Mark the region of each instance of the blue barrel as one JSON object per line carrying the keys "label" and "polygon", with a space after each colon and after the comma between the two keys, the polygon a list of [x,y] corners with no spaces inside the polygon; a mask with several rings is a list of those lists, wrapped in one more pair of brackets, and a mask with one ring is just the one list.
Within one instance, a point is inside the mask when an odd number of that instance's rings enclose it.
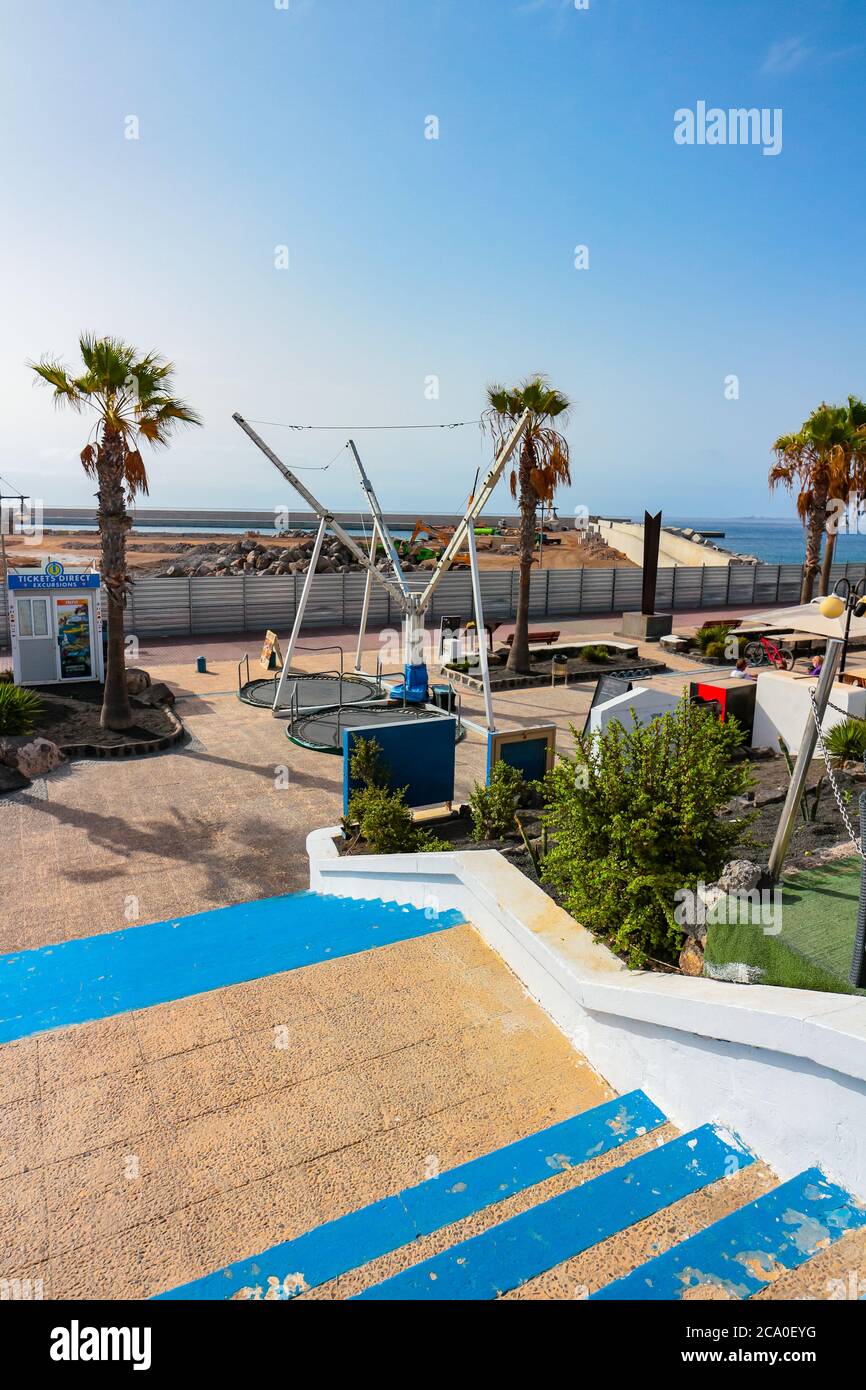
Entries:
{"label": "blue barrel", "polygon": [[206,658],[203,656],[198,656],[196,665],[198,673],[206,673],[207,669],[206,664]]}

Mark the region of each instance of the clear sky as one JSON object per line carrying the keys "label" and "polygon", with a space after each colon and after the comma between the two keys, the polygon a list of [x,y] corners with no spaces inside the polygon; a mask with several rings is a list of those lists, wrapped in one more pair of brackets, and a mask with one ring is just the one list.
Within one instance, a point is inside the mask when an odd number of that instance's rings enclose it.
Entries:
{"label": "clear sky", "polygon": [[[822,400],[866,393],[864,0],[592,0],[580,11],[573,0],[287,0],[135,0],[0,0],[2,139],[0,473],[26,492],[58,504],[87,504],[93,492],[76,459],[86,426],[54,412],[47,389],[32,387],[25,360],[50,351],[72,361],[79,330],[116,334],[176,361],[179,389],[205,416],[205,425],[150,461],[153,505],[270,507],[286,500],[277,474],[230,420],[231,411],[270,421],[346,425],[476,420],[487,383],[544,370],[575,402],[569,429],[575,486],[561,504],[628,514],[662,506],[670,515],[784,514],[789,504],[766,497],[770,443]],[[490,446],[471,430],[356,435],[384,507],[456,509]],[[782,150],[773,157],[755,145],[676,144],[674,112],[706,106],[782,109]],[[261,429],[291,464],[326,464],[347,434]],[[345,460],[320,476],[304,475],[329,504],[357,506],[359,491]],[[575,246],[588,247],[589,269],[575,269]],[[727,377],[738,377],[739,399],[726,399]],[[429,116],[439,119],[438,139],[425,139]],[[279,246],[288,247],[289,269],[275,267]]]}

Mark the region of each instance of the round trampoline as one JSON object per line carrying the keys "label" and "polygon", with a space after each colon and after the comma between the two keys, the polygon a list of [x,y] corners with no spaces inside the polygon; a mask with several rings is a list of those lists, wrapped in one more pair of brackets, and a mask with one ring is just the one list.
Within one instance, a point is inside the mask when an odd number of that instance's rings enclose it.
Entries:
{"label": "round trampoline", "polygon": [[[299,711],[317,710],[325,707],[350,706],[381,698],[383,691],[374,679],[357,675],[319,674],[298,673],[287,678],[284,688],[282,708],[288,709],[292,704]],[[272,708],[278,685],[274,677],[251,680],[240,687],[238,695],[241,700],[253,706]]]}
{"label": "round trampoline", "polygon": [[[287,738],[299,746],[316,751],[342,755],[342,733],[347,728],[351,728],[424,719],[433,720],[449,716],[424,708],[391,704],[367,704],[361,708],[350,706],[333,707],[300,714],[291,720],[286,729]],[[461,721],[455,720],[455,741],[459,741],[466,735]]]}

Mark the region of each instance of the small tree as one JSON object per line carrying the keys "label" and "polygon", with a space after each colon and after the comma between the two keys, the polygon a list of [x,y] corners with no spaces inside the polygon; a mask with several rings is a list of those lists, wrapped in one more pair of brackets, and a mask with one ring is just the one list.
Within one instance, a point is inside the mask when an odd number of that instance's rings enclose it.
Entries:
{"label": "small tree", "polygon": [[748,819],[722,820],[720,809],[750,784],[748,765],[731,758],[744,735],[733,721],[720,722],[711,712],[683,700],[674,711],[628,731],[615,720],[601,733],[587,737],[573,729],[574,754],[561,760],[547,778],[545,822],[554,841],[544,863],[544,875],[570,913],[636,968],[652,957],[675,961],[682,942],[682,928],[675,922],[676,892],[716,878],[740,838]]}
{"label": "small tree", "polygon": [[530,410],[530,420],[520,443],[518,460],[510,475],[511,494],[518,502],[520,514],[519,559],[519,584],[514,636],[507,663],[507,670],[522,674],[530,670],[529,637],[529,606],[531,571],[535,552],[536,512],[539,503],[551,503],[557,487],[570,485],[569,444],[552,422],[567,423],[570,402],[564,394],[551,387],[544,376],[537,375],[510,389],[496,384],[487,388],[488,406],[485,417],[498,443],[508,434],[526,410]]}
{"label": "small tree", "polygon": [[55,405],[93,416],[92,430],[79,456],[86,474],[97,481],[97,519],[101,543],[101,572],[107,595],[107,661],[101,723],[104,728],[121,731],[133,724],[125,671],[124,612],[130,580],[126,563],[126,539],[133,521],[126,507],[139,494],[148,494],[148,474],[139,448],[143,441],[153,448],[166,447],[178,427],[202,423],[195,411],[173,394],[174,366],[152,351],[143,355],[120,339],[83,334],[78,341],[83,367],[75,376],[59,360],[47,357],[30,365],[40,379],[52,387]]}

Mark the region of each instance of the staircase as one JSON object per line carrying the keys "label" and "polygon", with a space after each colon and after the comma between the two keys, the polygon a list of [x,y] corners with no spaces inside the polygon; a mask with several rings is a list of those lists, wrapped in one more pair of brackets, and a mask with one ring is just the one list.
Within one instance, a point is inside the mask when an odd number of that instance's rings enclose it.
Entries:
{"label": "staircase", "polygon": [[866,1276],[866,1208],[813,1168],[782,1184],[730,1134],[709,1123],[680,1136],[644,1092],[634,1091],[315,1228],[297,1238],[163,1294],[161,1299],[290,1299],[304,1297],[391,1300],[482,1300],[506,1297],[646,1300],[834,1297],[854,1270]]}

